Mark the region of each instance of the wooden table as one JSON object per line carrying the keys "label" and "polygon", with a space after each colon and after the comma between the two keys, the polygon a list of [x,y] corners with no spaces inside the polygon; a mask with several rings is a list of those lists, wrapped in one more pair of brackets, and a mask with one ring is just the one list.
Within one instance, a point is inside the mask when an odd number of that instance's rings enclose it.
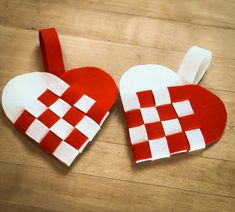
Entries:
{"label": "wooden table", "polygon": [[97,66],[109,72],[118,83],[121,76],[127,69],[137,64],[155,63],[164,65],[176,70],[188,48],[195,44],[210,49],[213,53],[213,60],[209,70],[200,85],[217,94],[225,103],[228,114],[228,120],[225,134],[218,143],[203,151],[181,154],[168,159],[137,165],[133,163],[131,152],[127,140],[119,99],[102,130],[71,168],[67,168],[44,152],[36,145],[27,138],[16,131],[1,110],[0,135],[0,211],[140,211],[235,211],[235,74],[235,1],[205,0],[186,1],[182,0],[175,1],[171,0],[114,0],[100,1],[96,0],[64,1],[14,1],[0,0],[0,87],[1,91],[8,80],[17,75],[43,69],[39,47],[38,36],[38,29],[52,26],[57,28],[63,51],[65,63],[67,69],[84,66]]}

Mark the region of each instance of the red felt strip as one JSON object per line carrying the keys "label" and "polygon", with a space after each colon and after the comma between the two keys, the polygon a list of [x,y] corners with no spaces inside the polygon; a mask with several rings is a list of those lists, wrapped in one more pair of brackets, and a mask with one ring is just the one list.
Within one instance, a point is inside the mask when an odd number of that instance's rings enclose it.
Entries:
{"label": "red felt strip", "polygon": [[77,85],[82,88],[82,90],[85,94],[93,99],[98,103],[102,105],[102,109],[109,111],[115,102],[117,97],[117,87],[113,79],[105,72],[100,69],[92,67],[85,67],[83,68],[75,69],[68,71],[67,71],[61,76],[60,76],[62,80],[63,80],[71,86]]}
{"label": "red felt strip", "polygon": [[172,104],[168,104],[166,105],[158,106],[157,109],[159,116],[161,121],[172,119],[178,118],[178,117]]}
{"label": "red felt strip", "polygon": [[155,106],[155,102],[153,94],[151,90],[146,90],[148,91],[144,91],[138,92],[136,93],[138,97],[140,104],[141,107],[150,107]]}
{"label": "red felt strip", "polygon": [[172,154],[182,151],[191,149],[190,148],[190,147],[186,136],[184,132],[180,132],[180,133],[173,134],[168,136],[166,136],[167,141],[170,153]]}
{"label": "red felt strip", "polygon": [[134,155],[135,161],[137,161],[151,158],[152,157],[150,148],[149,143],[150,142],[147,141],[143,142],[132,145],[132,147]]}
{"label": "red felt strip", "polygon": [[42,113],[38,118],[39,122],[40,121],[49,128],[55,124],[60,118],[49,109],[48,109]]}
{"label": "red felt strip", "polygon": [[76,86],[72,86],[70,87],[62,94],[61,98],[71,105],[73,105],[82,97],[84,93],[81,89],[80,87]]}
{"label": "red felt strip", "polygon": [[56,30],[53,28],[48,28],[50,29],[45,29],[39,30],[39,36],[41,51],[44,65],[45,71],[46,71],[57,76],[59,76],[65,72],[63,59],[62,52],[58,36]]}
{"label": "red felt strip", "polygon": [[79,131],[76,129],[74,129],[70,134],[65,140],[65,141],[76,149],[79,150],[84,143],[89,139]]}
{"label": "red felt strip", "polygon": [[30,113],[25,110],[24,111],[18,118],[15,122],[14,125],[14,127],[18,130],[23,133],[25,133],[28,128],[32,123],[35,119],[35,117],[30,114]]}
{"label": "red felt strip", "polygon": [[125,113],[126,120],[128,128],[130,128],[142,125],[144,123],[142,117],[141,111],[139,110],[131,110],[133,111],[129,111]]}
{"label": "red felt strip", "polygon": [[[188,85],[184,85],[182,86],[176,86],[168,87],[168,90],[170,94],[170,97],[172,102],[179,102],[183,101],[188,100],[191,98],[191,93],[190,95],[191,89],[190,87],[188,88],[189,92],[185,91],[185,86],[186,86]],[[192,103],[191,104],[192,106]]]}
{"label": "red felt strip", "polygon": [[145,124],[146,129],[149,141],[150,140],[151,140],[163,137],[165,136],[164,130],[161,122],[154,122],[156,123],[151,123]]}
{"label": "red felt strip", "polygon": [[95,103],[90,109],[87,113],[86,115],[88,116],[92,119],[97,123],[100,124],[100,123],[104,117],[107,112],[105,108],[101,107],[103,106],[101,105],[97,102],[95,102]]}
{"label": "red felt strip", "polygon": [[52,154],[59,145],[61,143],[61,139],[54,134],[54,133],[50,131],[43,139],[40,143],[41,147],[49,153]]}
{"label": "red felt strip", "polygon": [[42,103],[48,107],[54,103],[54,102],[58,100],[58,96],[57,96],[52,92],[50,90],[46,90],[43,94],[38,97],[38,100],[42,102]]}
{"label": "red felt strip", "polygon": [[222,135],[224,131],[226,125],[227,115],[225,107],[222,101],[215,95],[206,89],[196,85],[184,85],[182,86],[168,87],[170,94],[171,98],[173,102],[182,101],[186,99],[190,99],[191,105],[200,125],[200,128],[204,137],[206,145],[213,143],[219,139]]}
{"label": "red felt strip", "polygon": [[181,125],[181,127],[184,131],[196,129],[201,127],[201,124],[200,124],[196,114],[191,114],[193,115],[190,115],[182,117],[179,118],[179,121]]}
{"label": "red felt strip", "polygon": [[81,111],[75,108],[76,107],[71,107],[63,117],[63,119],[67,121],[69,123],[74,126],[83,118],[85,114]]}

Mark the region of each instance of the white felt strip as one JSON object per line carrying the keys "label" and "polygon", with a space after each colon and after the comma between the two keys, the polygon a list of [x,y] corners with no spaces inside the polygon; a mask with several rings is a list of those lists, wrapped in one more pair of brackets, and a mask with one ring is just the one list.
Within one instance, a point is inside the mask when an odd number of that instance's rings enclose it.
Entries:
{"label": "white felt strip", "polygon": [[141,126],[130,128],[129,127],[129,131],[130,139],[132,144],[141,143],[139,142],[147,141],[148,139],[146,130],[145,125],[141,125]]}
{"label": "white felt strip", "polygon": [[49,108],[49,109],[57,115],[62,118],[67,112],[71,107],[68,103],[61,99],[58,99],[57,101],[52,104]]}
{"label": "white felt strip", "polygon": [[189,100],[184,100],[186,101],[177,102],[173,103],[173,106],[179,118],[180,117],[190,115],[194,113]]}
{"label": "white felt strip", "polygon": [[144,123],[151,123],[160,121],[160,119],[157,111],[155,107],[148,107],[146,108],[141,108],[141,112]]}
{"label": "white felt strip", "polygon": [[84,95],[73,105],[85,113],[87,113],[93,105],[94,105],[96,101],[88,96],[86,95]]}
{"label": "white felt strip", "polygon": [[179,154],[180,153],[187,152],[187,150],[180,150],[182,151],[177,151],[170,154],[172,155]]}
{"label": "white felt strip", "polygon": [[63,119],[60,119],[50,128],[53,133],[54,133],[59,137],[64,140],[64,139],[68,137],[68,136],[72,131],[75,128]]}
{"label": "white felt strip", "polygon": [[62,80],[61,79],[59,83],[51,82],[49,82],[47,86],[49,87],[47,88],[58,96],[61,96],[70,86]]}
{"label": "white felt strip", "polygon": [[200,149],[204,149],[206,147],[204,138],[202,133],[200,129],[193,129],[195,130],[185,131],[185,132],[189,142],[190,146],[190,151],[198,150]]}
{"label": "white felt strip", "polygon": [[165,87],[161,87],[163,88],[157,88],[152,90],[154,97],[156,106],[164,105],[166,104],[170,104],[171,102],[171,100],[169,92],[167,88]]}
{"label": "white felt strip", "polygon": [[106,120],[110,113],[109,114],[109,110],[104,116],[99,125],[102,126],[105,120]]}
{"label": "white felt strip", "polygon": [[179,69],[177,73],[182,79],[188,83],[198,84],[199,82],[202,78],[209,66],[212,58],[212,54],[211,51],[195,46],[192,46],[188,51],[185,56]]}
{"label": "white felt strip", "polygon": [[128,95],[123,97],[122,100],[123,107],[125,112],[132,110],[138,109],[140,108],[140,104],[137,96],[136,93],[134,94]]}
{"label": "white felt strip", "polygon": [[25,110],[26,110],[35,117],[38,118],[47,108],[44,104],[39,101],[35,99],[35,100],[26,105],[25,106]]}
{"label": "white felt strip", "polygon": [[42,123],[36,119],[35,119],[26,131],[26,134],[37,142],[40,143],[41,141],[46,135],[49,131],[49,129]]}
{"label": "white felt strip", "polygon": [[146,158],[148,159],[137,160],[136,163],[139,163],[147,161],[151,161],[153,159],[151,158]]}
{"label": "white felt strip", "polygon": [[150,150],[151,150],[152,160],[154,160],[162,158],[170,157],[170,154],[166,138],[164,137],[162,138],[153,140],[149,140]]}
{"label": "white felt strip", "polygon": [[162,121],[163,128],[165,133],[165,135],[169,135],[177,133],[182,131],[181,126],[178,119],[170,119],[172,120]]}
{"label": "white felt strip", "polygon": [[53,155],[68,166],[72,165],[71,164],[77,156],[79,153],[80,152],[67,143],[63,141],[62,141],[56,149],[53,154]]}
{"label": "white felt strip", "polygon": [[87,116],[84,116],[82,119],[75,127],[76,128],[82,133],[90,139],[88,140],[92,140],[97,133],[100,130],[100,126],[93,120]]}

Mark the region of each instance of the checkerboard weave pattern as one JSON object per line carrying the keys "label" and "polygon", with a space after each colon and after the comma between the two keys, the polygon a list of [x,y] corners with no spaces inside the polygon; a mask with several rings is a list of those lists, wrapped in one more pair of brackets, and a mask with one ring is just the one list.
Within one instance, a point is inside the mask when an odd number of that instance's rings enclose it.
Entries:
{"label": "checkerboard weave pattern", "polygon": [[147,160],[153,160],[166,157],[170,157],[170,155],[182,152],[195,150],[205,148],[205,141],[201,130],[200,129],[200,123],[198,123],[197,114],[195,114],[189,99],[186,99],[179,102],[172,102],[169,90],[168,88],[162,88],[160,89],[150,90],[137,92],[136,95],[130,98],[132,101],[127,105],[128,109],[125,113],[131,144],[136,162],[141,162]]}
{"label": "checkerboard weave pattern", "polygon": [[64,87],[57,87],[56,85],[50,86],[42,93],[38,97],[31,105],[27,105],[23,113],[19,116],[14,125],[18,130],[26,134],[40,144],[40,146],[48,152],[69,166],[76,157],[93,138],[99,130],[104,120],[108,116],[109,112],[102,110],[102,107],[93,99],[86,95],[76,87],[71,86],[70,88],[66,83]]}

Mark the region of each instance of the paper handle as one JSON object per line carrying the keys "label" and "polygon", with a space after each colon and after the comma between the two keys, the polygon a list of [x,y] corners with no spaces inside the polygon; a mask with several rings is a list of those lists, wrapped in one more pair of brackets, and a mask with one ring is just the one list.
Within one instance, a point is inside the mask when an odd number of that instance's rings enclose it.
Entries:
{"label": "paper handle", "polygon": [[206,49],[201,48],[196,46],[194,46],[189,49],[184,58],[177,73],[185,82],[189,83],[198,84],[203,77],[209,66],[212,58],[212,52]]}
{"label": "paper handle", "polygon": [[50,29],[45,29],[39,30],[39,36],[41,51],[42,56],[45,70],[46,71],[53,74],[57,76],[59,76],[65,72],[63,59],[62,52],[58,36],[56,30],[53,28],[48,28]]}

